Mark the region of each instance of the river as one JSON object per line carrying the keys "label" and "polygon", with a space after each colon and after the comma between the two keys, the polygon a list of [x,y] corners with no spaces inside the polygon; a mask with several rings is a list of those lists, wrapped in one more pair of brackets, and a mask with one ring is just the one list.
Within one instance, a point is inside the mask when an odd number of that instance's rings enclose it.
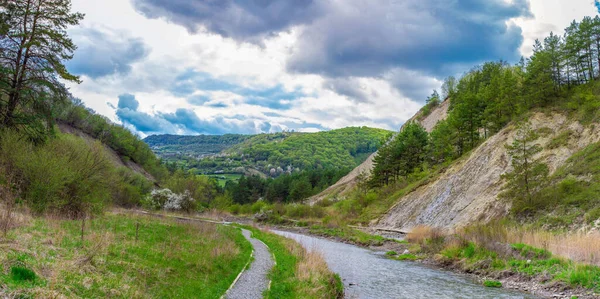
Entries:
{"label": "river", "polygon": [[351,245],[294,233],[279,231],[273,232],[295,240],[309,250],[316,250],[322,253],[330,269],[339,274],[343,281],[347,298],[375,298],[379,299],[390,298],[433,298],[437,299],[450,298],[480,298],[484,299],[499,298],[521,299],[535,297],[521,293],[503,289],[487,288],[475,283],[465,276],[449,272],[431,268],[415,262],[399,261],[386,258],[383,252],[377,252]]}

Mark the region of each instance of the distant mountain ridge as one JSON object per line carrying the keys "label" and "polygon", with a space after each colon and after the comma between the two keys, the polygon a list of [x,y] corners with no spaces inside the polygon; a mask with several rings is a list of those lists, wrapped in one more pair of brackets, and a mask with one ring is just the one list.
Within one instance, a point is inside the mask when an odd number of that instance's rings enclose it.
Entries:
{"label": "distant mountain ridge", "polygon": [[215,174],[228,173],[249,174],[259,172],[267,176],[275,177],[285,173],[290,173],[310,169],[336,168],[340,169],[356,167],[377,150],[381,142],[391,131],[366,127],[350,127],[334,130],[314,133],[286,132],[252,135],[209,135],[189,136],[167,135],[153,135],[144,139],[156,154],[168,163],[175,163],[180,167],[194,171],[200,174]]}

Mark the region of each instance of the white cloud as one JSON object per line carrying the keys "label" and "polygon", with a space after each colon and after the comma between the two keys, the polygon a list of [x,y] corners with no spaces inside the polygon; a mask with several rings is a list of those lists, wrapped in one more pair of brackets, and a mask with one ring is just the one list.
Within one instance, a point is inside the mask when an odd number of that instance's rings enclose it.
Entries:
{"label": "white cloud", "polygon": [[[304,28],[299,26],[266,39],[262,44],[240,43],[228,38],[202,31],[191,33],[183,27],[160,19],[149,19],[136,12],[129,1],[119,0],[92,1],[88,0],[73,0],[73,9],[85,13],[86,17],[82,25],[88,28],[105,28],[142,40],[149,49],[148,55],[132,64],[129,72],[96,78],[83,77],[82,85],[69,85],[73,94],[81,99],[90,107],[113,120],[118,121],[114,109],[108,106],[107,102],[115,106],[119,95],[126,93],[134,94],[140,103],[139,111],[153,115],[174,113],[179,109],[191,110],[202,120],[213,120],[218,117],[228,118],[234,129],[245,124],[254,126],[253,131],[291,129],[307,131],[365,125],[395,130],[418,110],[423,100],[418,95],[427,94],[441,85],[440,79],[413,70],[394,68],[379,77],[352,77],[334,81],[320,75],[290,73],[285,66],[293,53]],[[596,13],[591,0],[531,0],[531,7],[535,19],[519,19],[511,21],[523,29],[524,43],[520,51],[527,55],[535,38],[543,38],[551,30],[561,33],[571,20]],[[277,109],[268,105],[247,104],[244,96],[233,90],[211,90],[198,88],[190,94],[200,99],[197,103],[182,95],[176,96],[169,90],[174,86],[178,76],[189,70],[210,75],[214,79],[252,90],[280,87],[287,92],[300,92],[304,95],[295,100],[281,99],[283,105],[288,100],[291,109]],[[358,101],[352,97],[352,87],[356,87],[367,101]],[[467,70],[468,66],[457,66],[447,70],[449,75]]]}

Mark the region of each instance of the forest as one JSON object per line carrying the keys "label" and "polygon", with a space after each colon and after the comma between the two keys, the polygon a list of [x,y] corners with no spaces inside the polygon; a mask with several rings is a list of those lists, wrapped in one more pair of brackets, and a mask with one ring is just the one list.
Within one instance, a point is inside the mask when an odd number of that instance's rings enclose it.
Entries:
{"label": "forest", "polygon": [[546,180],[547,170],[532,159],[540,149],[536,149],[534,143],[536,132],[527,131],[524,114],[532,110],[548,111],[554,109],[564,111],[586,123],[597,120],[600,114],[600,100],[597,95],[599,87],[596,80],[600,77],[600,17],[595,18],[587,17],[580,22],[573,21],[561,36],[552,33],[542,41],[536,40],[531,58],[523,58],[515,66],[504,62],[488,62],[474,68],[458,79],[449,76],[443,83],[441,96],[435,90],[422,112],[427,113],[440,103],[440,98],[448,99],[450,103],[449,114],[446,120],[439,122],[429,135],[418,123],[407,123],[398,135],[388,141],[380,150],[375,159],[375,167],[369,182],[370,188],[379,188],[401,180],[407,181],[411,175],[432,168],[440,168],[461,157],[513,121],[522,123],[519,136],[508,148],[513,160],[514,172],[506,177],[514,190],[528,192],[511,192],[517,204],[513,208],[523,211],[534,209],[533,193],[542,189],[542,183]]}
{"label": "forest", "polygon": [[[364,127],[351,127],[335,130],[313,133],[286,132],[252,135],[194,136],[180,136],[176,137],[166,135],[150,136],[144,139],[167,164],[171,169],[182,168],[198,174],[231,173],[244,174],[248,168],[257,170],[270,177],[275,177],[285,174],[307,170],[333,168],[338,169],[355,167],[378,149],[382,140],[392,132],[386,130]],[[212,153],[208,154],[203,148],[213,148]]]}

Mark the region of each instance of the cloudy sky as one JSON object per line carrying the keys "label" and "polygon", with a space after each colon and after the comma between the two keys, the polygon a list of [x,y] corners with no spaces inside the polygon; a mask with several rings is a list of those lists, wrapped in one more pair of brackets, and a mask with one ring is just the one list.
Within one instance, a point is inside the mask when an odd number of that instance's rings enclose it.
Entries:
{"label": "cloudy sky", "polygon": [[551,31],[562,33],[572,20],[598,14],[592,0],[261,0],[73,0],[73,9],[87,15],[80,26],[69,31],[79,48],[67,67],[74,73],[82,76],[83,84],[69,86],[73,94],[95,110],[116,122],[124,124],[142,136],[159,133],[188,134],[261,133],[285,130],[314,131],[364,125],[395,130],[418,110],[432,90],[439,88],[444,77],[459,75],[479,62],[500,59],[515,63],[522,55],[529,56],[534,39],[546,36]]}

